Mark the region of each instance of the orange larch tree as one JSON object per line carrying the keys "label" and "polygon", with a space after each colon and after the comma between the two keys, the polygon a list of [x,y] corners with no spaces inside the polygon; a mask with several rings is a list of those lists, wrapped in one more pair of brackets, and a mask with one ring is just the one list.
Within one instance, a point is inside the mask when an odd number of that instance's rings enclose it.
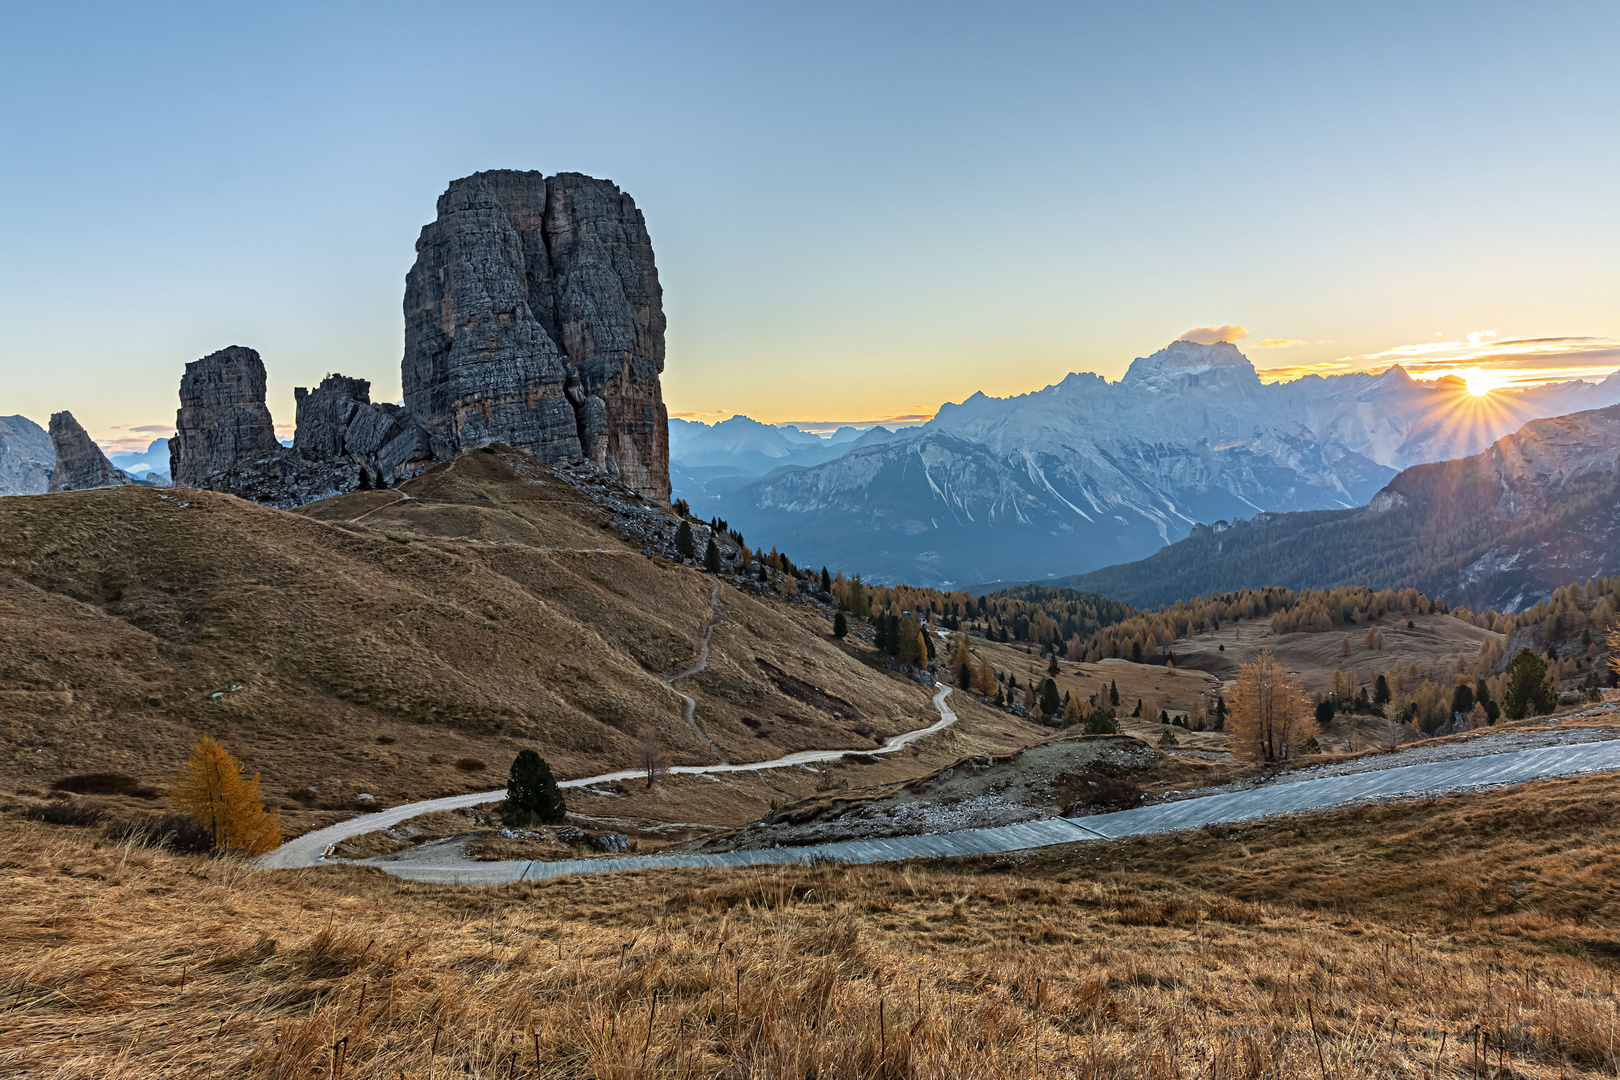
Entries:
{"label": "orange larch tree", "polygon": [[259,855],[274,849],[281,844],[281,832],[275,809],[266,807],[260,795],[258,773],[247,779],[243,774],[243,768],[221,744],[210,737],[205,737],[195,745],[190,761],[171,791],[171,797],[186,813],[210,831],[215,851]]}
{"label": "orange larch tree", "polygon": [[1301,746],[1318,732],[1302,687],[1268,649],[1261,652],[1254,660],[1242,665],[1231,697],[1229,726],[1232,750],[1238,756],[1265,762],[1288,761],[1298,756]]}

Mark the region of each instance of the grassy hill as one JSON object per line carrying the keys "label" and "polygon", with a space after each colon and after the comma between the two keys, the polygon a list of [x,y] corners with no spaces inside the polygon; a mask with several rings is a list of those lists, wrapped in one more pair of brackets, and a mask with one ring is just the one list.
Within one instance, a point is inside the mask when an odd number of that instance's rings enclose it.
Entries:
{"label": "grassy hill", "polygon": [[[354,493],[286,513],[202,490],[130,488],[8,498],[0,522],[0,784],[41,788],[64,774],[114,770],[162,784],[172,777],[200,733],[215,734],[263,776],[271,800],[352,811],[359,791],[390,801],[501,786],[516,747],[534,746],[566,777],[632,766],[643,726],[654,727],[676,763],[713,762],[716,756],[685,723],[682,703],[663,680],[692,663],[710,615],[715,578],[644,553],[646,527],[675,529],[668,511],[644,506],[633,520],[611,507],[637,498],[583,488],[518,453],[468,453],[392,490]],[[795,749],[867,746],[936,719],[924,689],[879,669],[834,640],[808,607],[720,585],[726,620],[715,633],[707,671],[678,685],[698,698],[697,719],[734,761],[764,760]],[[831,697],[786,693],[759,660]]]}

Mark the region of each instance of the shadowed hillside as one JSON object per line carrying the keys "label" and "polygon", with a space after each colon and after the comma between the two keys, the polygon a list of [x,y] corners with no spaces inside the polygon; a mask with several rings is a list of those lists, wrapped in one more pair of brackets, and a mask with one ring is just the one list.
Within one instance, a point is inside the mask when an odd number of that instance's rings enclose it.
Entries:
{"label": "shadowed hillside", "polygon": [[[286,513],[207,491],[128,488],[8,499],[0,524],[0,782],[44,786],[63,774],[117,769],[159,783],[170,779],[198,734],[214,733],[264,776],[267,796],[352,810],[357,791],[391,799],[500,787],[516,746],[535,746],[567,777],[635,765],[641,728],[652,726],[676,763],[714,762],[663,679],[691,665],[710,617],[715,578],[643,552],[653,531],[674,532],[675,519],[616,485],[570,479],[518,453],[474,451],[391,490],[357,492]],[[697,720],[732,761],[760,761],[794,749],[867,746],[935,719],[924,689],[871,668],[829,639],[822,620],[801,620],[794,605],[750,596],[722,584],[726,620],[714,634],[708,670],[678,685],[698,698]],[[758,659],[853,706],[827,710],[781,692]]]}

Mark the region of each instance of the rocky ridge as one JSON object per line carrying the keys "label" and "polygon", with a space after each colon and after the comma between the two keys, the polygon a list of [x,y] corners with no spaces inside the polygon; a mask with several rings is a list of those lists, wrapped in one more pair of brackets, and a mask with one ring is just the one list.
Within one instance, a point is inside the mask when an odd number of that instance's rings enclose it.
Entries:
{"label": "rocky ridge", "polygon": [[70,412],[63,411],[51,415],[49,430],[55,456],[55,464],[49,481],[48,492],[76,491],[125,486],[137,482],[127,474],[113,466],[101,450]]}
{"label": "rocky ridge", "polygon": [[1474,609],[1520,610],[1572,580],[1620,574],[1620,409],[1619,405],[1533,421],[1474,456],[1415,466],[1400,473],[1365,506],[1349,510],[1256,515],[1250,520],[1195,527],[1188,537],[1142,560],[1051,581],[1051,585],[1096,592],[1136,606],[1151,607],[1200,594],[1273,584],[1298,589],[1357,584],[1375,588],[1413,588]]}
{"label": "rocky ridge", "polygon": [[1235,345],[1179,341],[1135,361],[1118,383],[1080,372],[1038,392],[998,400],[977,393],[960,404],[944,406],[933,420],[877,446],[858,446],[825,464],[779,470],[757,480],[713,479],[676,462],[683,497],[755,534],[792,537],[819,559],[857,567],[882,578],[932,585],[1038,580],[1143,557],[1190,534],[1196,524],[1276,512],[1348,509],[1364,505],[1404,467],[1478,453],[1531,419],[1620,403],[1620,372],[1599,385],[1577,382],[1474,398],[1460,379],[1418,382],[1397,365],[1376,376],[1357,374],[1267,384]]}
{"label": "rocky ridge", "polygon": [[372,403],[369,381],[334,373],[313,390],[298,388],[294,445],[279,443],[266,402],[266,369],[257,351],[235,345],[186,365],[169,472],[176,486],[209,488],[284,509],[357,489],[388,487],[469,449],[497,443],[525,451],[542,463],[586,462],[650,500],[668,503],[668,418],[661,397],[665,321],[650,239],[635,203],[610,182],[570,173],[547,177],[537,172],[493,171],[455,180],[438,202],[438,218],[423,229],[405,290],[404,404]]}
{"label": "rocky ridge", "polygon": [[234,345],[187,365],[181,384],[175,436],[170,440],[171,472],[175,485],[223,491],[270,506],[286,508],[360,488],[387,487],[420,471],[436,460],[430,437],[401,407],[369,401],[369,381],[331,374],[314,390],[296,388],[297,426],[293,447],[281,446],[266,401],[266,369],[256,350]]}

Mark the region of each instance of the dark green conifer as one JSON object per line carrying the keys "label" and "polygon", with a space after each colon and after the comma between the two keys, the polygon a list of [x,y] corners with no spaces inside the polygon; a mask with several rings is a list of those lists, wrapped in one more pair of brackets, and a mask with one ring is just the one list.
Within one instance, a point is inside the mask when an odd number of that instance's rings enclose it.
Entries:
{"label": "dark green conifer", "polygon": [[1043,715],[1048,716],[1056,715],[1062,709],[1062,703],[1054,680],[1047,677],[1042,686],[1039,697],[1039,706]]}
{"label": "dark green conifer", "polygon": [[564,823],[566,808],[563,796],[547,763],[532,748],[519,751],[511,766],[503,817],[506,824],[520,826],[538,823],[552,825]]}
{"label": "dark green conifer", "polygon": [[1523,649],[1510,665],[1508,672],[1508,685],[1503,697],[1504,712],[1511,721],[1552,712],[1556,705],[1556,697],[1547,683],[1547,661],[1529,649]]}
{"label": "dark green conifer", "polygon": [[676,532],[675,545],[677,552],[685,559],[695,558],[696,552],[694,535],[689,523],[683,519],[680,523]]}

